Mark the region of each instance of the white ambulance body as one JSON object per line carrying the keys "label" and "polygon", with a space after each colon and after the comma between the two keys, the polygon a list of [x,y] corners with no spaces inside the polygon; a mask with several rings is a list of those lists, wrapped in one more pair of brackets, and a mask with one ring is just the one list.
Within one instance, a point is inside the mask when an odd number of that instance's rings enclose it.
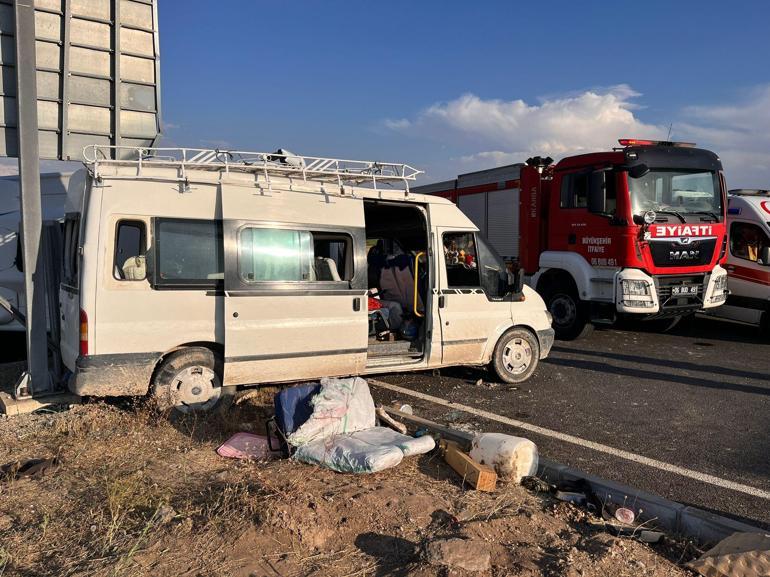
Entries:
{"label": "white ambulance body", "polygon": [[715,309],[711,315],[761,325],[763,332],[770,335],[770,190],[760,190],[738,189],[731,190],[728,199],[728,214],[727,218],[729,246],[726,268],[729,276],[728,286],[730,293],[726,304],[722,307]]}

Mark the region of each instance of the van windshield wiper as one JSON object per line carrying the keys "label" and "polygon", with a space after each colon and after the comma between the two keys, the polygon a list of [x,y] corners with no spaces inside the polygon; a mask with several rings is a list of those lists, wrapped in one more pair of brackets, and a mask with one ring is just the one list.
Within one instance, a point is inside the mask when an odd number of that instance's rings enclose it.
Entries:
{"label": "van windshield wiper", "polygon": [[687,222],[685,217],[680,213],[674,210],[668,209],[662,210],[664,209],[659,209],[661,210],[657,210],[654,212],[661,214],[668,214],[673,215],[677,217],[681,220],[682,224]]}

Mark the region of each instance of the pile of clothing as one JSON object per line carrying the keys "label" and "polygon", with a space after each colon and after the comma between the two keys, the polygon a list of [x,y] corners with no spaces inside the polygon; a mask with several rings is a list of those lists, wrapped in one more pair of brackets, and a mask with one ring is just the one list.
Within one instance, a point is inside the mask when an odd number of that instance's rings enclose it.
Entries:
{"label": "pile of clothing", "polygon": [[[399,433],[389,428],[376,426],[375,406],[367,382],[361,378],[325,378],[320,381],[320,387],[310,387],[308,398],[297,401],[298,390],[287,389],[288,393],[283,400],[276,398],[276,418],[293,453],[293,458],[302,462],[324,466],[338,472],[361,473],[372,473],[396,466],[406,457],[426,453],[435,448],[435,441],[431,436],[413,437]],[[309,416],[301,422],[295,419],[298,405],[305,405],[299,412],[310,410]]]}

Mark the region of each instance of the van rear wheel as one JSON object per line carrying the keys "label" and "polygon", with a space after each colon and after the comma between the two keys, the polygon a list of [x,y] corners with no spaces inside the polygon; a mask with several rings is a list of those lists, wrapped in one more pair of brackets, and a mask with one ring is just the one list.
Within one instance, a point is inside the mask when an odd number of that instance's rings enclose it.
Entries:
{"label": "van rear wheel", "polygon": [[203,347],[192,347],[172,353],[162,364],[153,379],[152,392],[157,407],[163,411],[173,411],[184,414],[211,411],[215,409],[224,409],[232,403],[233,387],[222,387],[222,372],[223,364],[221,355]]}
{"label": "van rear wheel", "polygon": [[526,381],[534,372],[538,364],[540,356],[540,348],[538,339],[528,329],[513,328],[503,334],[496,345],[491,363],[491,367],[500,380],[507,383],[520,383]]}

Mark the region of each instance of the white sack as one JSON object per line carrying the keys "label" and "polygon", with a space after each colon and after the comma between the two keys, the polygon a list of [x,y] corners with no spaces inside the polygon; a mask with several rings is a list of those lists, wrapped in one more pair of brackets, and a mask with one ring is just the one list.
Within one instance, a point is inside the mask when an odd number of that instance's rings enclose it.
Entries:
{"label": "white sack", "polygon": [[398,465],[404,457],[428,452],[435,447],[435,441],[429,436],[415,438],[400,434],[388,428],[376,427],[346,435],[338,435],[328,438],[320,438],[298,447],[293,457],[302,462],[321,465],[338,472],[351,473],[374,473]]}
{"label": "white sack", "polygon": [[469,455],[475,462],[492,466],[500,477],[513,479],[516,483],[520,483],[523,477],[536,474],[539,460],[537,447],[533,442],[527,439],[499,433],[481,433],[474,437]]}
{"label": "white sack", "polygon": [[340,379],[336,378],[321,378],[321,391],[312,398],[313,412],[309,419],[294,432],[288,436],[289,443],[294,446],[299,446],[317,439],[323,439],[338,434],[350,433],[375,427],[375,406],[366,381],[358,377]]}

